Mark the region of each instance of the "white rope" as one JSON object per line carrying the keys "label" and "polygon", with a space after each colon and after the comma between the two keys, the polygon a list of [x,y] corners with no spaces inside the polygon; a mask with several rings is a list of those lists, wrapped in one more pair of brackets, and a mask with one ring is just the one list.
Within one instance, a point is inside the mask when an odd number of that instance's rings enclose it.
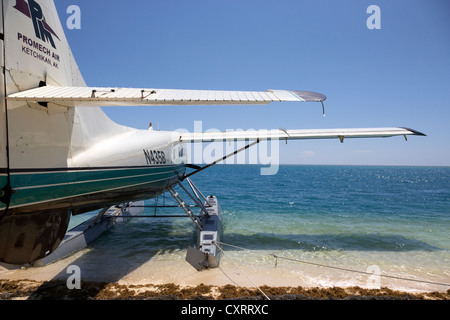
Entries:
{"label": "white rope", "polygon": [[[322,267],[340,270],[344,271],[357,273],[369,275],[373,275],[372,273],[339,267],[321,264],[290,258],[281,256],[271,253],[269,255],[275,258],[275,266],[277,266],[278,259],[283,259],[295,262],[307,264]],[[380,277],[390,278],[408,281],[438,285],[450,287],[450,283],[444,283],[428,281],[401,277],[389,275],[385,275],[379,274]],[[222,243],[220,244],[243,250],[251,250],[245,248],[221,242],[218,243]]]}
{"label": "white rope", "polygon": [[247,248],[240,247],[233,245],[217,241],[216,243],[221,243],[219,244],[225,245],[231,247],[238,248],[236,249],[246,250],[250,251],[250,249],[245,249]]}
{"label": "white rope", "polygon": [[[247,275],[239,265],[237,265],[233,260],[232,262],[244,275],[253,285],[256,288],[262,293],[267,300],[270,300],[270,298],[254,283]],[[221,250],[222,253],[225,253],[221,247],[216,243],[218,242],[213,241],[213,242],[217,247],[217,248]]]}

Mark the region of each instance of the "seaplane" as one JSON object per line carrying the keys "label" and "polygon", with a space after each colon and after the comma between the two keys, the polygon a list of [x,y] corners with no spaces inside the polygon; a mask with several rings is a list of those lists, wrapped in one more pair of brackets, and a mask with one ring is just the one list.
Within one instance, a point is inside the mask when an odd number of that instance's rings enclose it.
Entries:
{"label": "seaplane", "polygon": [[[108,208],[115,205],[154,198],[189,180],[191,175],[208,167],[189,164],[187,160],[187,145],[193,143],[245,141],[249,147],[259,142],[271,140],[337,139],[381,137],[424,135],[416,130],[400,127],[335,129],[282,129],[221,132],[184,132],[134,129],[113,122],[103,111],[101,107],[154,106],[249,105],[289,102],[315,102],[323,105],[326,96],[315,92],[290,90],[232,91],[163,89],[157,88],[89,87],[85,82],[70,49],[53,0],[2,0],[0,20],[0,58],[2,69],[0,86],[0,262],[16,265],[29,264],[48,257],[60,246],[66,234],[71,216]],[[215,216],[214,198],[199,202],[200,210],[206,218]],[[201,226],[201,221],[193,214],[193,222]]]}

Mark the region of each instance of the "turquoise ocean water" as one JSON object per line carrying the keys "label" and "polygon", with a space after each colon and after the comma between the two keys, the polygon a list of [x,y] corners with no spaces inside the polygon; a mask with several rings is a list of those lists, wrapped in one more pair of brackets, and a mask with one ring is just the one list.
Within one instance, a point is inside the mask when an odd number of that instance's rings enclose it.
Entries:
{"label": "turquoise ocean water", "polygon": [[[240,263],[276,276],[273,271],[275,260],[271,253],[301,262],[279,259],[277,265],[277,272],[300,277],[307,285],[361,285],[369,276],[320,266],[327,266],[372,273],[374,269],[381,274],[381,286],[415,290],[446,290],[450,288],[440,284],[450,284],[450,167],[330,166],[282,165],[275,176],[260,176],[260,165],[216,165],[193,177],[193,181],[205,195],[216,195],[223,210],[224,230],[223,238],[224,264],[227,257]],[[89,246],[94,249],[85,254],[83,259],[115,266],[124,275],[150,259],[158,259],[171,264],[179,264],[181,268],[190,268],[182,258],[187,247],[194,244],[195,234],[192,222],[186,218],[141,218],[115,226]],[[157,214],[183,214],[182,209],[158,209]],[[77,225],[86,216],[72,217],[71,226]],[[154,215],[154,208],[145,208],[143,215]],[[165,197],[166,204],[174,204],[169,195]],[[224,244],[229,244],[247,249],[241,250]],[[147,200],[146,204],[153,205],[155,200]],[[399,277],[417,281],[402,281]]]}

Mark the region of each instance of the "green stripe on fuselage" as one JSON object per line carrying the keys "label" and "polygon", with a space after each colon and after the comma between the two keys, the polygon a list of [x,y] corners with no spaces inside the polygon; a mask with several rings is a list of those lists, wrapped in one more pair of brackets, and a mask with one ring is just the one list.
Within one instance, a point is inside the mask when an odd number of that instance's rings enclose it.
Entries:
{"label": "green stripe on fuselage", "polygon": [[[7,174],[0,174],[0,189],[2,189],[6,186],[8,181]],[[5,209],[3,208],[7,208],[6,207],[5,203],[4,203],[0,201],[0,210]]]}
{"label": "green stripe on fuselage", "polygon": [[110,169],[104,168],[76,170],[35,172],[17,172],[11,174],[11,185],[15,192],[12,196],[10,206],[12,207],[64,198],[68,198],[84,194],[100,192],[106,190],[125,188],[128,186],[153,183],[156,187],[163,187],[167,179],[174,177],[183,172],[185,167],[183,164],[176,166],[163,166],[141,167],[117,168]]}

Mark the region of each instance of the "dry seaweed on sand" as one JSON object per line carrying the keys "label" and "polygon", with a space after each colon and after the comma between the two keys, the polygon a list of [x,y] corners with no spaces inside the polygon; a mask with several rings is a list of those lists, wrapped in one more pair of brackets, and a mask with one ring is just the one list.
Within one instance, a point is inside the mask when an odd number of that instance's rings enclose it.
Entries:
{"label": "dry seaweed on sand", "polygon": [[[177,300],[196,300],[205,299],[222,300],[241,299],[245,300],[264,299],[259,290],[255,288],[238,287],[233,285],[216,286],[201,284],[194,286],[182,286],[171,283],[165,284],[139,284],[141,285],[97,282],[82,282],[80,289],[68,289],[64,281],[46,281],[42,282],[31,280],[0,280],[0,299],[6,300],[17,299],[55,299],[112,300],[143,300],[148,299]],[[359,300],[363,299],[392,300],[450,300],[450,289],[445,292],[428,292],[416,293],[396,291],[388,288],[368,289],[357,287],[343,288],[339,287],[321,288],[314,287],[310,288],[300,287],[281,287],[261,286],[260,289],[273,300]]]}

